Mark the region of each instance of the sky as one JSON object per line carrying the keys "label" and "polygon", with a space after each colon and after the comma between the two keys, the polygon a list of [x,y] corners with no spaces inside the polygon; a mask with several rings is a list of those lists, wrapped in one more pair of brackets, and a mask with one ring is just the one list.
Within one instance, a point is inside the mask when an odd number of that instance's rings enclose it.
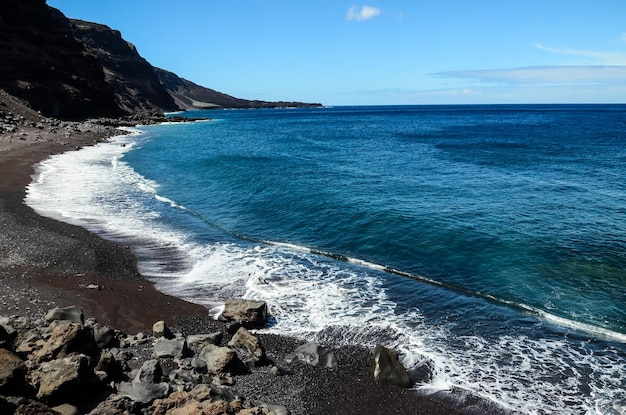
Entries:
{"label": "sky", "polygon": [[485,104],[528,103],[626,103],[626,0],[368,0],[362,3],[346,0],[47,0],[49,5],[62,11],[66,16],[100,23],[120,31],[125,39],[135,45],[139,53],[153,65],[173,72],[197,84],[244,99],[317,102],[328,105]]}

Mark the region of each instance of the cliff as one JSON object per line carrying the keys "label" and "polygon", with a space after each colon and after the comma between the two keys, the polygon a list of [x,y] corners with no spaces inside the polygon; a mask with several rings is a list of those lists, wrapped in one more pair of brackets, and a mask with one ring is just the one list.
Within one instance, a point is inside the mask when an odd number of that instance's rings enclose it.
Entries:
{"label": "cliff", "polygon": [[68,19],[59,11],[47,5],[45,0],[1,0],[0,5],[0,87],[12,95],[24,100],[34,109],[46,116],[68,119],[79,119],[91,117],[112,117],[149,112],[164,112],[182,109],[221,107],[228,108],[255,108],[297,106],[319,106],[319,104],[253,101],[233,97],[195,84],[167,71],[155,68],[141,56],[132,44],[124,40],[120,32],[100,24]]}

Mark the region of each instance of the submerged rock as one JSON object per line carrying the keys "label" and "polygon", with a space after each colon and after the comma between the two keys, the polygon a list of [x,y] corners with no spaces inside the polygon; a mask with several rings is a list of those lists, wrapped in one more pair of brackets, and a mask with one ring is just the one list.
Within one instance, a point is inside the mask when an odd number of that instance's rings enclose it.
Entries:
{"label": "submerged rock", "polygon": [[376,347],[372,361],[371,368],[375,380],[382,383],[392,384],[398,386],[408,388],[412,387],[413,384],[408,374],[406,369],[399,360],[398,353],[395,351],[380,345]]}

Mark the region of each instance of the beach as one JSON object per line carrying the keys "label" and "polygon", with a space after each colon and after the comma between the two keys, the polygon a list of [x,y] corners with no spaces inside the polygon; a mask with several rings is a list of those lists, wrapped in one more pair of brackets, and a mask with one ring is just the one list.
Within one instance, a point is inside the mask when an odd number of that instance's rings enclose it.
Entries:
{"label": "beach", "polygon": [[[0,140],[0,256],[0,315],[21,315],[41,319],[50,308],[74,305],[82,307],[85,315],[128,333],[149,332],[156,321],[162,320],[186,334],[206,333],[222,329],[221,324],[210,318],[206,308],[159,292],[138,271],[136,258],[130,249],[105,240],[81,228],[39,216],[23,203],[25,188],[34,173],[33,165],[56,153],[71,151],[99,142],[119,133],[115,128],[91,123],[65,123],[60,126],[19,105],[9,109],[12,101],[5,98],[2,108],[5,113],[19,112],[28,122],[19,122],[16,131],[2,133]],[[344,347],[336,350],[339,366],[337,370],[298,366],[293,374],[273,379],[264,368],[237,378],[235,386],[241,394],[285,406],[294,414],[363,413],[412,414],[501,413],[500,409],[470,397],[459,397],[463,412],[453,408],[450,396],[426,396],[415,391],[376,383],[369,371],[371,351],[356,347]],[[270,357],[279,363],[302,342],[293,338],[271,335],[260,335]]]}

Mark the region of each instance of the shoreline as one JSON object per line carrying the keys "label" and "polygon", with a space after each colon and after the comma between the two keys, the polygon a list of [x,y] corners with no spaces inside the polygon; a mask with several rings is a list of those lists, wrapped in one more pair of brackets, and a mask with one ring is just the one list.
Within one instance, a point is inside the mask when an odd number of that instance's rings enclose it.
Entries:
{"label": "shoreline", "polygon": [[[41,319],[50,308],[74,305],[82,307],[86,316],[128,333],[149,332],[154,322],[161,320],[187,334],[215,331],[225,326],[209,317],[207,308],[158,292],[152,283],[138,273],[136,256],[128,249],[106,240],[82,228],[40,216],[23,203],[25,187],[30,181],[34,165],[53,154],[95,144],[118,133],[112,126],[98,131],[84,131],[67,135],[65,131],[50,132],[43,137],[35,131],[21,131],[17,142],[13,142],[15,135],[1,134],[0,145],[0,223],[3,232],[0,241],[0,279],[3,283],[0,293],[0,315],[22,315]],[[262,370],[237,378],[236,385],[247,395],[286,406],[294,413],[320,414],[325,413],[422,413],[436,414],[479,413],[504,413],[503,409],[488,402],[476,403],[477,399],[446,393],[428,397],[417,391],[397,388],[376,383],[369,372],[370,351],[360,347],[341,347],[336,352],[340,361],[340,370],[330,372],[307,367],[295,375],[268,380],[268,373]],[[274,335],[259,335],[269,353],[278,362],[303,342],[296,339]],[[46,133],[54,129],[50,126],[43,126]]]}

